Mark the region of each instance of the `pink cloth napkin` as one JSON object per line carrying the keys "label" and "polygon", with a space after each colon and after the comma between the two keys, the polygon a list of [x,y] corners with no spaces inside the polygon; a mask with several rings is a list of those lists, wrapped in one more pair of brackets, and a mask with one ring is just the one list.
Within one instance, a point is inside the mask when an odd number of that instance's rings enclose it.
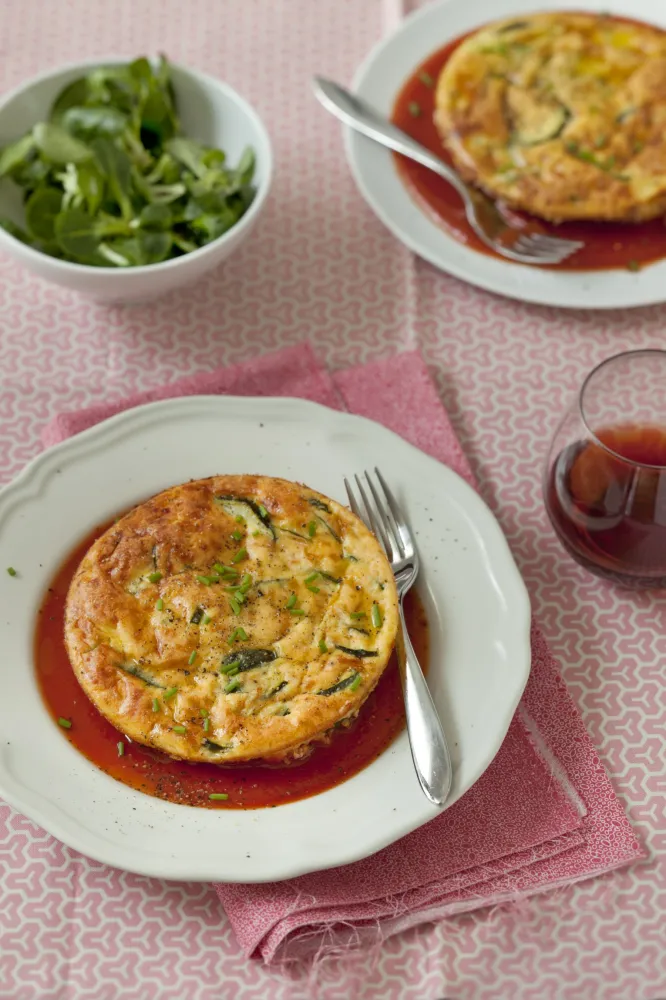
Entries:
{"label": "pink cloth napkin", "polygon": [[[606,872],[644,856],[539,629],[532,627],[533,671],[520,707],[498,755],[480,780],[450,809],[403,840],[358,863],[269,885],[216,885],[218,894],[245,954],[261,956],[267,962],[297,960],[376,941],[414,925],[539,892]],[[204,373],[128,399],[57,417],[44,429],[43,442],[49,446],[127,407],[157,399],[201,393],[298,396],[367,416],[392,429],[475,485],[470,469],[418,351],[331,375],[319,366],[309,345],[299,345],[223,370]]]}

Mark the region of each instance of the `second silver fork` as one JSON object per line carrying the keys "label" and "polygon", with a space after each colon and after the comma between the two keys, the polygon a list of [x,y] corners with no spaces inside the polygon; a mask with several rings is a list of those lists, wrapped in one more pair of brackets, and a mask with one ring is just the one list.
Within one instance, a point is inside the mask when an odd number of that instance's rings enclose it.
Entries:
{"label": "second silver fork", "polygon": [[448,796],[452,780],[452,765],[444,732],[435,706],[407,631],[403,605],[404,598],[416,580],[419,570],[419,557],[409,525],[379,470],[375,469],[377,486],[368,473],[364,473],[367,486],[372,496],[371,502],[359,476],[355,476],[358,499],[346,478],[344,481],[351,509],[374,533],[384,548],[392,568],[398,592],[402,630],[399,653],[408,734],[414,766],[423,792],[434,805],[443,806]]}
{"label": "second silver fork", "polygon": [[[466,184],[451,167],[425,147],[378,113],[358,97],[336,83],[321,77],[314,77],[315,94],[324,107],[346,124],[379,143],[431,169],[455,188],[463,201],[468,222],[479,238],[499,254],[513,261],[530,265],[550,265],[562,263],[582,247],[583,243],[549,235],[538,230],[518,231],[509,226],[494,202],[479,190]],[[511,237],[510,242],[502,240],[502,235]]]}

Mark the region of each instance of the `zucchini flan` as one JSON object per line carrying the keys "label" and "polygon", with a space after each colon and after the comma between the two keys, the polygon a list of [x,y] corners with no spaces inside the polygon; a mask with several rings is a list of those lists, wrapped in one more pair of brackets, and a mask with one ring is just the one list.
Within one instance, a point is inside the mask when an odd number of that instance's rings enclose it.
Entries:
{"label": "zucchini flan", "polygon": [[354,718],[385,670],[394,645],[398,623],[398,601],[392,572],[379,542],[362,521],[341,504],[305,486],[285,480],[254,475],[212,477],[175,486],[141,504],[113,524],[89,549],[72,580],[66,604],[65,637],[70,660],[82,688],[104,717],[130,739],[190,762],[288,761],[303,758],[338,725]]}
{"label": "zucchini flan", "polygon": [[652,26],[602,15],[554,11],[500,20],[482,28],[465,39],[448,60],[437,81],[435,123],[460,175],[507,205],[557,223],[568,220],[643,221],[665,214],[666,208],[666,32]]}

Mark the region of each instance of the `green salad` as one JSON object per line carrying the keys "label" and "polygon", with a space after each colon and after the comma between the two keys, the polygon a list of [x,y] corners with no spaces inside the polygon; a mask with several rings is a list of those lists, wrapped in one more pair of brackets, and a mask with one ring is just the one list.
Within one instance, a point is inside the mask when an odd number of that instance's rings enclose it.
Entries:
{"label": "green salad", "polygon": [[0,223],[9,233],[38,250],[69,262],[104,267],[123,267],[153,264],[194,251],[227,232],[244,214],[253,200],[255,158],[252,149],[246,149],[235,168],[227,165],[224,151],[203,145],[181,134],[168,60],[161,56],[154,67],[144,56],[128,64],[96,69],[66,86],[54,102],[47,121],[38,123],[25,136],[0,151],[0,178],[9,177],[24,190],[25,229],[2,217]]}

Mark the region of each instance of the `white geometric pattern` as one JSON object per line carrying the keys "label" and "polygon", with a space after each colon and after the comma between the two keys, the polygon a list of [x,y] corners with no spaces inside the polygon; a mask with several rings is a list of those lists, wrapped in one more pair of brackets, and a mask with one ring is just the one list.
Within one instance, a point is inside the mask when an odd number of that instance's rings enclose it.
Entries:
{"label": "white geometric pattern", "polygon": [[0,477],[7,482],[39,448],[39,431],[54,413],[125,394],[310,337],[327,364],[343,367],[420,344],[485,495],[502,522],[531,593],[535,611],[615,785],[654,859],[611,876],[511,907],[458,918],[390,940],[376,956],[317,971],[311,981],[291,981],[241,956],[212,888],[175,884],[114,872],[73,853],[7,807],[0,807],[0,1000],[371,1000],[657,1000],[666,996],[666,838],[664,745],[666,736],[666,595],[626,593],[591,579],[562,553],[547,525],[540,497],[540,470],[551,430],[583,375],[601,359],[626,347],[663,346],[665,308],[602,314],[568,313],[505,301],[469,288],[414,259],[385,232],[356,194],[344,161],[338,126],[315,104],[308,81],[315,71],[346,81],[381,31],[381,0],[120,0],[65,0],[58,4],[0,1],[1,34],[0,89],[5,90],[48,65],[98,54],[166,51],[171,57],[225,78],[255,103],[272,133],[277,159],[275,188],[264,219],[239,255],[197,287],[149,307],[104,309],[42,284],[3,258],[0,277]]}

